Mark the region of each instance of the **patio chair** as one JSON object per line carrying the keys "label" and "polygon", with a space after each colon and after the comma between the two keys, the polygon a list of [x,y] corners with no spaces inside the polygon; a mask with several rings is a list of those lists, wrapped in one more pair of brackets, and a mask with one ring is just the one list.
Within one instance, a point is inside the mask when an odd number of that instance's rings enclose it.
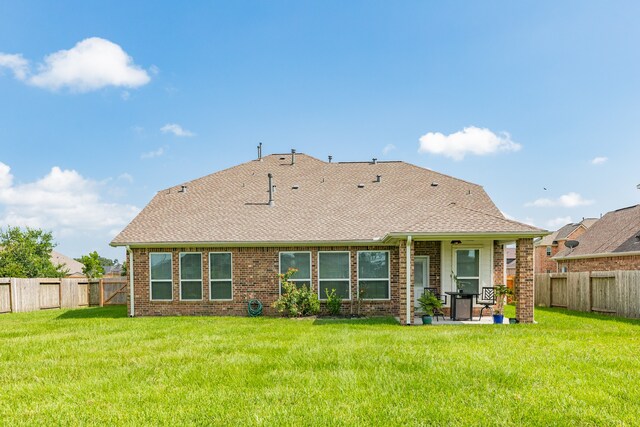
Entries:
{"label": "patio chair", "polygon": [[[439,294],[437,288],[433,287],[429,287],[425,288],[425,292],[427,292],[428,291],[432,293],[436,296],[436,298],[440,299],[443,304],[447,304],[447,296],[445,295],[443,296]],[[433,317],[438,321],[438,317],[442,317],[443,322],[445,320],[444,313],[441,309],[434,309],[434,312]]]}
{"label": "patio chair", "polygon": [[476,304],[483,306],[480,311],[479,321],[482,319],[483,313],[485,309],[489,309],[489,310],[493,316],[493,310],[492,306],[496,304],[495,295],[495,287],[483,287],[480,294],[476,298]]}

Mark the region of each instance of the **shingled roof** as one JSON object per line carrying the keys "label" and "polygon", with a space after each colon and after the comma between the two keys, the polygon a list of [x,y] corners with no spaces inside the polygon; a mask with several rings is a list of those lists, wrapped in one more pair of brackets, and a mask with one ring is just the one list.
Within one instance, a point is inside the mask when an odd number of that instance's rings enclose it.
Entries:
{"label": "shingled roof", "polygon": [[[112,245],[227,243],[323,242],[378,242],[394,233],[443,234],[490,234],[531,237],[546,234],[543,230],[505,218],[480,186],[403,162],[366,162],[328,163],[304,154],[296,154],[295,164],[291,164],[291,155],[274,154],[227,169],[159,192],[131,223],[112,241]],[[268,205],[268,173],[272,173],[275,189],[273,206]]]}
{"label": "shingled roof", "polygon": [[640,205],[637,205],[609,212],[596,222],[582,235],[578,239],[579,245],[572,250],[567,249],[557,254],[554,258],[588,257],[590,255],[602,255],[609,254],[613,255],[622,254],[626,252],[640,252]]}

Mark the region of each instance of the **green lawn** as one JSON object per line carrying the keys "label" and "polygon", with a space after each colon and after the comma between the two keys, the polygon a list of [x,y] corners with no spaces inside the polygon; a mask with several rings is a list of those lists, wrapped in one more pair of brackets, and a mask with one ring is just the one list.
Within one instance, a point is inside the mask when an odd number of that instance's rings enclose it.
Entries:
{"label": "green lawn", "polygon": [[81,424],[138,425],[457,425],[640,425],[640,322],[586,314],[545,309],[536,310],[537,325],[400,327],[391,319],[353,320],[296,320],[265,318],[126,318],[124,307],[50,311],[0,315],[0,425],[77,425]]}

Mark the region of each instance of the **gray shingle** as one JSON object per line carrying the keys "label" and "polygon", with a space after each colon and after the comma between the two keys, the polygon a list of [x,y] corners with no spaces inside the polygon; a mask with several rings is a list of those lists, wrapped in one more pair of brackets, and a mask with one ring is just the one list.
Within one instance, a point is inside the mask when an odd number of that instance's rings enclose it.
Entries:
{"label": "gray shingle", "polygon": [[[262,161],[252,161],[188,182],[186,192],[180,192],[181,185],[160,191],[133,221],[113,240],[112,244],[263,242],[377,241],[392,232],[459,233],[502,233],[545,234],[544,230],[506,219],[493,203],[481,186],[403,162],[351,163],[329,163],[298,153],[295,165],[290,164],[290,155],[272,155],[264,157]],[[276,188],[274,206],[268,206],[268,173],[272,173]],[[375,182],[378,174],[382,177],[380,182]]]}

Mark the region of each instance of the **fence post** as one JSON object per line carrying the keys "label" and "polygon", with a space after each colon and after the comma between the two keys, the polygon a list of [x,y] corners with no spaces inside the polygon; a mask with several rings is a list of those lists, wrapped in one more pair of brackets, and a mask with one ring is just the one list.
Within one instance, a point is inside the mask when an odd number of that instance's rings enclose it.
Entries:
{"label": "fence post", "polygon": [[99,282],[99,288],[100,302],[99,306],[102,307],[104,306],[104,284],[103,279],[100,279]]}

